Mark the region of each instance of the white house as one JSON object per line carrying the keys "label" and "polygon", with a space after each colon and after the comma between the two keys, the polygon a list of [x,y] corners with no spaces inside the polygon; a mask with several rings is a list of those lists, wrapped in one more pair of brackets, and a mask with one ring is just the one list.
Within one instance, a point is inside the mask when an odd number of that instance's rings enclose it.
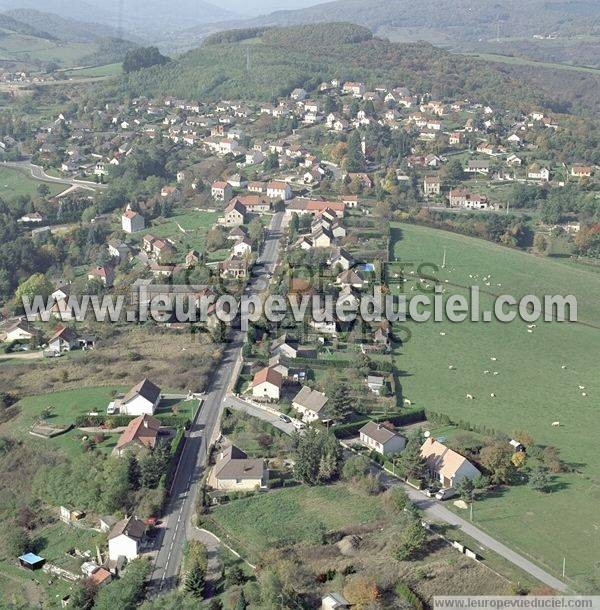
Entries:
{"label": "white house", "polygon": [[535,164],[528,168],[528,173],[527,175],[529,179],[535,180],[539,180],[543,182],[548,182],[550,179],[550,172],[547,168],[539,166]]}
{"label": "white house", "polygon": [[242,257],[249,256],[252,251],[252,245],[248,238],[243,238],[235,243],[232,249],[234,256],[238,257]]}
{"label": "white house", "polygon": [[322,420],[326,419],[325,414],[325,408],[328,398],[322,393],[312,389],[307,386],[303,386],[299,393],[295,396],[292,402],[292,407],[301,414],[303,421],[309,423],[320,419]]}
{"label": "white house", "polygon": [[321,610],[340,610],[350,608],[350,603],[339,593],[331,593],[324,596],[321,601]]}
{"label": "white house", "polygon": [[136,212],[130,209],[128,209],[123,213],[122,218],[122,227],[123,231],[130,234],[141,231],[145,228],[145,220],[143,216]]}
{"label": "white house", "polygon": [[48,343],[49,350],[50,350],[56,353],[62,353],[73,349],[78,346],[78,338],[74,331],[71,328],[60,326]]}
{"label": "white house", "polygon": [[144,537],[145,529],[143,522],[134,517],[130,517],[122,520],[116,523],[111,530],[108,537],[109,560],[116,561],[121,557],[125,557],[129,561],[136,559],[139,555],[140,544]]}
{"label": "white house", "polygon": [[211,190],[211,194],[214,199],[218,201],[229,201],[233,194],[233,190],[231,185],[227,182],[221,181],[217,181],[212,184]]}
{"label": "white house", "polygon": [[271,367],[266,367],[256,373],[251,384],[252,394],[254,398],[273,400],[279,400],[283,383],[283,379],[282,375]]}
{"label": "white house", "polygon": [[293,195],[290,185],[282,181],[272,181],[267,184],[267,197],[274,199],[280,199],[286,201],[292,199]]}
{"label": "white house", "polygon": [[6,335],[5,342],[20,341],[30,340],[36,332],[34,327],[26,320],[18,320],[6,328]]}
{"label": "white house", "polygon": [[116,400],[108,406],[110,411],[112,405],[112,411],[132,416],[147,415],[153,415],[161,399],[161,390],[157,386],[147,379],[145,379],[130,389],[124,397]]}
{"label": "white house", "polygon": [[383,455],[392,455],[400,452],[406,447],[406,442],[404,438],[395,432],[394,427],[388,423],[383,423],[369,422],[359,430],[359,434],[360,442],[370,449],[375,451]]}
{"label": "white house", "polygon": [[426,461],[429,472],[432,477],[438,478],[444,488],[451,488],[458,484],[458,482],[464,478],[473,479],[481,474],[480,471],[461,455],[447,447],[432,437],[426,439],[421,448],[420,454]]}

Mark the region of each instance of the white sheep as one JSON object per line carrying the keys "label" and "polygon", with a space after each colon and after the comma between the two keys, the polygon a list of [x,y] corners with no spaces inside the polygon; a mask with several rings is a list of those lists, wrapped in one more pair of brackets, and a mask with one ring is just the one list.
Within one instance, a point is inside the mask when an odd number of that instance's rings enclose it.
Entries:
{"label": "white sheep", "polygon": [[466,397],[469,400],[474,400],[474,396],[470,394],[467,394]]}
{"label": "white sheep", "polygon": [[490,360],[495,362],[496,360],[497,362],[497,358],[492,356],[490,359]]}
{"label": "white sheep", "polygon": [[499,375],[499,372],[498,371],[494,371],[493,374],[493,376],[495,376]]}
{"label": "white sheep", "polygon": [[448,369],[452,371],[455,370],[456,370],[454,365],[450,365],[449,364]]}
{"label": "white sheep", "polygon": [[585,390],[586,388],[585,386],[581,385],[578,386],[579,390]]}
{"label": "white sheep", "polygon": [[559,421],[556,421],[552,423],[552,427],[560,427],[560,425],[561,425]]}
{"label": "white sheep", "polygon": [[532,329],[528,329],[527,332],[531,334],[534,332]]}
{"label": "white sheep", "polygon": [[587,393],[586,392],[582,392],[582,396],[585,397],[587,397]]}
{"label": "white sheep", "polygon": [[410,400],[406,398],[404,398],[404,404],[407,406],[411,406],[412,404],[411,400]]}
{"label": "white sheep", "polygon": [[492,398],[496,398],[496,394],[495,393],[491,393],[490,396]]}
{"label": "white sheep", "polygon": [[484,370],[484,374],[490,374],[490,371],[488,370]]}
{"label": "white sheep", "polygon": [[567,365],[564,365],[564,364],[560,367],[564,370],[568,369],[567,368]]}
{"label": "white sheep", "polygon": [[440,336],[446,336],[446,332],[440,332],[440,334],[439,332]]}

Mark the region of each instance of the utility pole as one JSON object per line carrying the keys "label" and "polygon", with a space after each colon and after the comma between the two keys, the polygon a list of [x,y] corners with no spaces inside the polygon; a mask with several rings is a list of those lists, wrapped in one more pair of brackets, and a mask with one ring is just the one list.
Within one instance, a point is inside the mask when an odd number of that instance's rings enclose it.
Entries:
{"label": "utility pole", "polygon": [[473,505],[474,505],[473,501],[471,501],[470,506],[470,520],[472,523],[473,519]]}
{"label": "utility pole", "polygon": [[563,579],[565,578],[566,574],[566,557],[563,557],[563,564],[562,575]]}
{"label": "utility pole", "polygon": [[508,201],[507,204],[507,209],[506,214],[509,215],[510,207],[510,201]]}
{"label": "utility pole", "polygon": [[444,248],[444,252],[443,259],[442,269],[444,269],[446,268],[447,252],[447,248]]}

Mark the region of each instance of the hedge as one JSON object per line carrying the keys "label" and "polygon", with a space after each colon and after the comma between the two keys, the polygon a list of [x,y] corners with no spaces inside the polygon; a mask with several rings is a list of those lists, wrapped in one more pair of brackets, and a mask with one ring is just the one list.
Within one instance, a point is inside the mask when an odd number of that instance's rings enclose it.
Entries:
{"label": "hedge", "polygon": [[357,434],[360,428],[371,421],[378,423],[388,421],[396,426],[400,426],[414,423],[426,420],[425,410],[421,408],[405,409],[402,413],[395,415],[380,415],[336,426],[332,428],[335,435],[338,439],[348,438]]}
{"label": "hedge", "polygon": [[424,606],[421,600],[415,592],[411,590],[409,586],[405,584],[400,582],[395,586],[395,592],[398,596],[402,598],[412,606],[416,610],[423,610]]}

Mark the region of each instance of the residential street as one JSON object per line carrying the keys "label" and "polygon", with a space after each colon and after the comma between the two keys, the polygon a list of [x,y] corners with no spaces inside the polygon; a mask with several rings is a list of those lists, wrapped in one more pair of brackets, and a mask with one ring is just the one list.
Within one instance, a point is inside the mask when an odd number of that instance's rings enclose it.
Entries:
{"label": "residential street", "polygon": [[[223,358],[216,370],[197,418],[190,431],[170,491],[170,495],[159,532],[157,540],[158,553],[154,562],[149,585],[149,595],[154,595],[163,590],[176,587],[185,541],[193,535],[191,521],[194,512],[196,493],[206,465],[207,451],[212,440],[217,437],[225,398],[235,377],[237,365],[241,356],[244,334],[239,331],[233,331],[224,351]],[[262,250],[261,261],[264,265],[264,274],[271,272],[276,264],[279,252],[280,229],[283,221],[283,213],[278,213],[273,218]],[[251,287],[255,289],[261,277],[251,280]]]}

